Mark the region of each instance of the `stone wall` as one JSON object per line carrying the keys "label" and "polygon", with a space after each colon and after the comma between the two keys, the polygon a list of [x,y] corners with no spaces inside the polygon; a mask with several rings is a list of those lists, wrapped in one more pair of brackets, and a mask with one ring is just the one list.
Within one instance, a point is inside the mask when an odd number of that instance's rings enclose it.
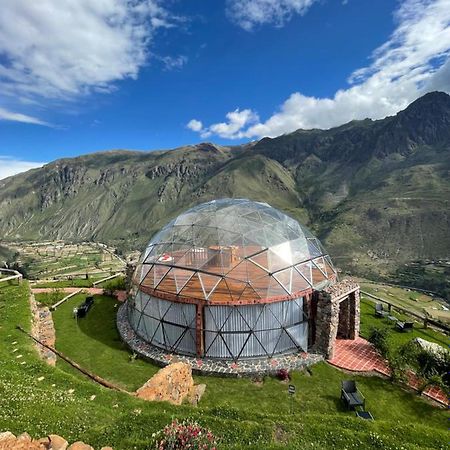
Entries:
{"label": "stone wall", "polygon": [[[55,347],[56,336],[51,312],[48,307],[43,307],[37,303],[33,294],[30,294],[30,305],[32,317],[32,322],[31,333],[34,338],[51,347]],[[36,346],[40,357],[51,366],[56,366],[56,355],[51,351],[37,343]]]}
{"label": "stone wall", "polygon": [[320,291],[316,297],[317,309],[316,315],[314,347],[315,351],[322,354],[329,360],[333,357],[335,341],[339,330],[340,334],[346,338],[351,339],[355,339],[359,334],[359,325],[360,305],[359,286],[353,279],[345,279]]}
{"label": "stone wall", "polygon": [[[7,431],[5,432],[0,432],[0,450],[95,450],[91,446],[80,441],[72,443],[71,445],[63,438],[57,435],[52,434],[40,439],[33,439],[28,433],[24,433],[16,437],[13,433]],[[110,447],[102,447],[102,450],[114,450]]]}

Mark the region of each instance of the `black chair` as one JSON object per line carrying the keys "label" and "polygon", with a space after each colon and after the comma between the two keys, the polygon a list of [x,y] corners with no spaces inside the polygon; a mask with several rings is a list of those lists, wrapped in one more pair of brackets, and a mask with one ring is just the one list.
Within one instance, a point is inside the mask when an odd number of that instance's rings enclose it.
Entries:
{"label": "black chair", "polygon": [[413,322],[405,322],[399,321],[396,323],[396,327],[399,331],[404,332],[411,332],[413,329]]}
{"label": "black chair", "polygon": [[378,317],[387,317],[389,314],[389,312],[384,310],[383,304],[381,303],[376,303],[375,308],[375,315]]}
{"label": "black chair", "polygon": [[361,407],[365,410],[365,399],[361,392],[357,389],[355,381],[351,380],[342,381],[341,394],[341,398],[347,406],[347,409],[353,409],[357,407]]}
{"label": "black chair", "polygon": [[77,317],[80,318],[85,317],[89,310],[92,306],[94,302],[94,298],[91,296],[86,298],[85,302],[82,303],[77,309]]}

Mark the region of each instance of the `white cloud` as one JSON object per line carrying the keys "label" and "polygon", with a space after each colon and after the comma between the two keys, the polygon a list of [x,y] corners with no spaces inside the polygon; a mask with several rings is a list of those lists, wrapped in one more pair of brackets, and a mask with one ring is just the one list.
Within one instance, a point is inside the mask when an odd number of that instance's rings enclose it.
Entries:
{"label": "white cloud", "polygon": [[253,124],[255,124],[260,120],[256,113],[249,109],[242,110],[237,109],[226,114],[226,120],[228,121],[214,124],[209,127],[203,127],[203,123],[194,119],[189,122],[188,126],[191,130],[199,132],[202,138],[207,138],[212,135],[217,135],[223,138],[233,139],[245,137],[245,133],[242,129]]}
{"label": "white cloud", "polygon": [[42,125],[51,126],[50,124],[35,117],[23,114],[10,111],[4,108],[0,108],[0,120],[11,121],[15,121],[24,123]]}
{"label": "white cloud", "polygon": [[[160,0],[41,0],[37,1],[23,0],[2,0],[0,19],[0,93],[10,99],[20,98],[31,103],[47,99],[69,100],[94,92],[107,92],[114,88],[114,82],[128,78],[136,78],[141,67],[145,64],[148,57],[148,46],[155,31],[160,28],[170,28],[177,19],[171,16],[160,4]],[[38,119],[34,123],[46,124]]]}
{"label": "white cloud", "polygon": [[46,163],[38,162],[33,162],[20,160],[5,156],[0,156],[0,180],[19,173],[24,172],[33,168],[41,167]]}
{"label": "white cloud", "polygon": [[203,126],[202,122],[195,119],[193,119],[189,121],[189,123],[185,126],[189,129],[190,129],[195,132],[200,132],[203,128]]}
{"label": "white cloud", "polygon": [[184,55],[172,56],[166,55],[168,56],[158,56],[157,58],[163,63],[165,70],[175,70],[180,69],[188,62],[188,58]]}
{"label": "white cloud", "polygon": [[316,0],[227,0],[227,14],[231,20],[246,31],[251,31],[256,26],[267,24],[273,24],[278,27],[283,26],[286,21],[290,20],[294,14],[304,15]]}
{"label": "white cloud", "polygon": [[[354,72],[350,77],[348,87],[337,91],[332,98],[318,98],[306,96],[299,92],[293,93],[270,118],[263,122],[259,121],[250,126],[246,123],[232,132],[223,132],[221,124],[210,125],[207,129],[221,137],[230,139],[249,138],[259,138],[265,136],[275,136],[302,128],[329,128],[356,119],[370,118],[377,119],[394,114],[428,91],[438,89],[450,92],[450,0],[405,0],[395,14],[396,28],[387,42],[373,52],[371,64]],[[251,112],[255,118],[256,113]]]}

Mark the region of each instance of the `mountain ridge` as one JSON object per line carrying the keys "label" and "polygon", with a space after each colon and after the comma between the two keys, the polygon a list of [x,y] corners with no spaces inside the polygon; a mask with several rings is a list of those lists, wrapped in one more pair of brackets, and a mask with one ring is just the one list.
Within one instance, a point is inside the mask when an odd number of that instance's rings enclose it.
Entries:
{"label": "mountain ridge", "polygon": [[311,227],[323,240],[338,265],[360,274],[391,276],[402,266],[416,260],[447,258],[450,253],[448,200],[450,196],[450,95],[436,92],[425,95],[395,115],[384,119],[355,121],[327,130],[300,130],[274,138],[267,138],[237,146],[221,146],[209,142],[150,152],[118,149],[56,160],[42,167],[0,181],[0,234],[4,240],[31,239],[101,240],[125,248],[141,248],[157,230],[173,217],[194,204],[220,197],[245,197],[270,203]]}

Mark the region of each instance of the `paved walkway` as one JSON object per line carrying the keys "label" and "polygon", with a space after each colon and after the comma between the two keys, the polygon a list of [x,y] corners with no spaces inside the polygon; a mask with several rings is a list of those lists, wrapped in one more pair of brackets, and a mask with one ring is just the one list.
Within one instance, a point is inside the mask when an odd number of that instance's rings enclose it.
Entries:
{"label": "paved walkway", "polygon": [[[85,292],[91,295],[101,295],[105,292],[103,288],[71,287],[67,287],[63,288],[56,288],[60,291],[69,294],[79,291],[80,289]],[[32,288],[31,290],[34,294],[43,293],[49,293],[54,292],[55,288]],[[114,291],[114,294],[119,301],[124,302],[127,296],[126,291],[122,291],[118,290],[119,291]]]}
{"label": "paved walkway", "polygon": [[348,340],[340,339],[336,340],[334,356],[329,362],[337,367],[352,371],[361,372],[368,372],[373,371],[381,373],[383,375],[390,376],[390,371],[388,366],[386,363],[380,356],[371,343],[360,337],[354,340]]}
{"label": "paved walkway", "polygon": [[[390,376],[390,370],[386,362],[377,352],[371,343],[360,337],[354,340],[346,340],[340,339],[336,340],[334,356],[328,362],[336,367],[355,372],[377,372],[386,376]],[[449,400],[444,392],[439,387],[433,386],[429,386],[422,394],[447,406],[449,405]],[[408,372],[408,386],[417,391],[422,381],[413,372]]]}

